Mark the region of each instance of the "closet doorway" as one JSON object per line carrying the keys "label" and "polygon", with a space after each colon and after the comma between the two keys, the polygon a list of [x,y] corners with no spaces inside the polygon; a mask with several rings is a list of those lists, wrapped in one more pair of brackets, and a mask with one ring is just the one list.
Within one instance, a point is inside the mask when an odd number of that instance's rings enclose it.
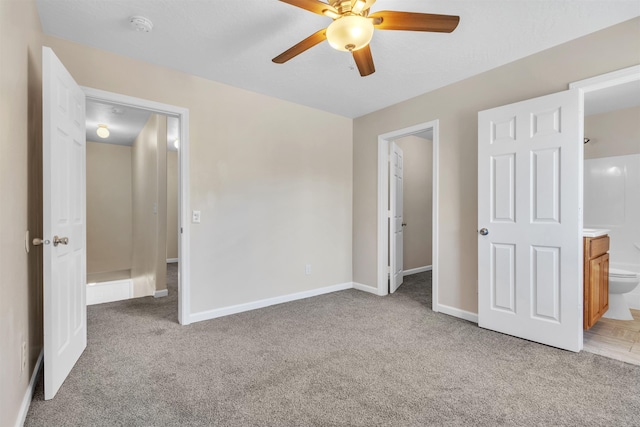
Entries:
{"label": "closet doorway", "polygon": [[[404,275],[432,270],[432,299],[431,308],[435,311],[441,311],[438,302],[438,173],[439,120],[432,121],[380,135],[378,139],[378,277],[377,295],[386,295],[390,293],[390,285],[394,290],[399,287]],[[403,141],[411,143],[413,139],[429,140],[431,147],[430,159],[431,167],[431,213],[421,212],[426,217],[430,217],[430,265],[415,266],[405,271],[403,246],[405,230],[409,229],[409,224],[403,218],[405,210],[401,201],[405,194],[399,183],[405,178],[397,173],[397,169],[403,169],[405,162],[401,148]]]}

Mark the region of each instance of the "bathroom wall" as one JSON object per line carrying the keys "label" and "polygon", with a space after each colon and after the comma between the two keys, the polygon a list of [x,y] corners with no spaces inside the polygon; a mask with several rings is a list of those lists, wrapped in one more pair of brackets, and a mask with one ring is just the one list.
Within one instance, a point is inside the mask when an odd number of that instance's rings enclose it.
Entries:
{"label": "bathroom wall", "polygon": [[[585,136],[591,140],[584,147],[584,226],[610,229],[610,262],[621,268],[640,272],[640,107],[633,107],[585,117]],[[636,288],[633,292],[625,295],[631,307],[640,309],[640,289]]]}
{"label": "bathroom wall", "polygon": [[407,225],[404,231],[403,255],[404,253],[403,269],[406,270],[428,266],[432,265],[432,141],[415,136],[409,136],[395,141],[403,151],[404,181],[403,191],[404,195],[403,199],[404,221]]}
{"label": "bathroom wall", "polygon": [[585,118],[585,137],[589,138],[590,142],[584,145],[584,159],[617,156],[640,153],[640,107],[634,107],[605,113],[587,116]]}
{"label": "bathroom wall", "polygon": [[105,143],[87,141],[87,156],[86,172],[87,186],[87,199],[86,203],[87,219],[87,274],[118,271],[131,269],[132,243],[132,147]]}
{"label": "bathroom wall", "polygon": [[178,259],[178,212],[179,208],[178,187],[179,183],[178,176],[178,152],[170,150],[167,153],[167,246],[166,259]]}
{"label": "bathroom wall", "polygon": [[134,142],[132,150],[133,238],[133,250],[131,276],[133,280],[134,290],[134,297],[153,295],[155,291],[166,289],[166,256],[167,188],[166,166],[167,140],[167,124],[166,117],[153,114]]}
{"label": "bathroom wall", "polygon": [[[620,156],[605,157],[594,159],[585,159],[584,166],[584,226],[590,228],[603,228],[610,229],[610,260],[611,266],[633,271],[640,272],[640,153]],[[626,295],[631,307],[640,309],[640,290],[637,289]]]}

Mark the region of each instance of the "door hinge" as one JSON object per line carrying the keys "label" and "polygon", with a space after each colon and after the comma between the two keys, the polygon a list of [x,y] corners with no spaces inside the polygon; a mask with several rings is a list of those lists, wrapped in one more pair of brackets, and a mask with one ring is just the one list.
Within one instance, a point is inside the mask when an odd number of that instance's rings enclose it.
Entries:
{"label": "door hinge", "polygon": [[388,217],[391,218],[392,216],[392,212],[390,209],[388,212]]}
{"label": "door hinge", "polygon": [[184,228],[180,227],[180,233],[183,234],[183,229]]}

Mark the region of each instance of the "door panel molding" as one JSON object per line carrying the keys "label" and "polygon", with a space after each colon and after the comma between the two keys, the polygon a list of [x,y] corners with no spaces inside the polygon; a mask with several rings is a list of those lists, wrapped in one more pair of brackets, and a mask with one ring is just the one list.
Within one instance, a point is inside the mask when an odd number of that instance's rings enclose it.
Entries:
{"label": "door panel molding", "polygon": [[[578,90],[570,90],[478,112],[478,229],[489,230],[478,234],[478,318],[480,327],[572,351],[580,351],[582,347],[582,180],[583,135],[582,126],[582,98]],[[498,123],[506,123],[503,117],[515,117],[513,130]],[[496,138],[496,129],[502,128],[506,138]],[[513,159],[514,173],[510,173],[511,163],[499,159]],[[503,169],[497,174],[497,165]],[[513,215],[510,209],[514,204],[515,208]]]}

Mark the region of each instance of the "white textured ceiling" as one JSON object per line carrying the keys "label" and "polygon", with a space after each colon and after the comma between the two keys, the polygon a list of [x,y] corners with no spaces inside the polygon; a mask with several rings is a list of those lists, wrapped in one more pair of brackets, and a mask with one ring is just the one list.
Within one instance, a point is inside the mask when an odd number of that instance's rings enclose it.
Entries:
{"label": "white textured ceiling", "polygon": [[[93,100],[88,100],[86,104],[86,137],[88,141],[128,146],[132,146],[136,138],[147,122],[151,114],[148,110],[104,102],[100,102]],[[179,137],[179,119],[172,117],[167,117],[167,148],[172,151],[177,151],[174,143]],[[96,133],[99,124],[106,124],[111,134],[106,138],[99,138]]]}
{"label": "white textured ceiling", "polygon": [[[124,106],[103,102],[88,100],[86,104],[86,136],[88,141],[101,142],[128,146],[132,146],[134,141],[148,120],[151,113],[146,110]],[[97,136],[96,131],[99,124],[104,124],[108,127],[110,134],[108,138],[101,138]]]}
{"label": "white textured ceiling", "polygon": [[[45,33],[183,71],[195,75],[350,117],[357,117],[452,83],[556,45],[640,15],[639,0],[378,0],[371,11],[391,10],[458,15],[462,18],[457,29],[450,34],[376,30],[371,45],[377,73],[361,78],[349,53],[334,51],[327,43],[322,43],[283,65],[273,64],[270,59],[330,23],[330,19],[275,0],[36,0]],[[129,25],[129,17],[142,14],[155,24],[152,33],[134,32]]]}

